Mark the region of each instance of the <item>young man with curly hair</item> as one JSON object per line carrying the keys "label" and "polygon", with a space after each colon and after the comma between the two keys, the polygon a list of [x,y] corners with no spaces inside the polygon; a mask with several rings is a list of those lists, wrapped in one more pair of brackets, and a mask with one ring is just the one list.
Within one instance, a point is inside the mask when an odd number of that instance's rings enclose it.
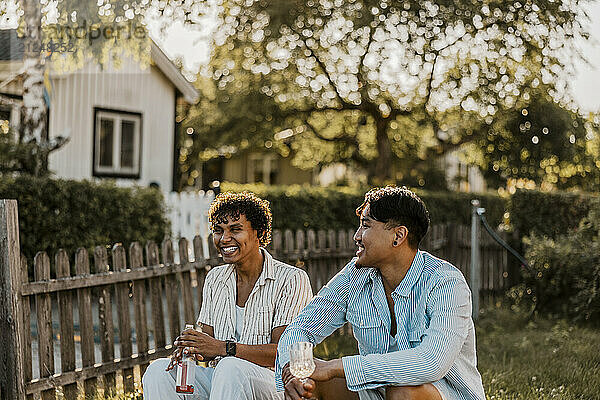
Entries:
{"label": "young man with curly hair", "polygon": [[[197,322],[202,328],[202,332],[194,330],[184,330],[174,343],[176,349],[171,359],[156,360],[148,368],[143,378],[143,388],[144,398],[150,400],[186,398],[220,400],[283,399],[283,394],[276,391],[273,369],[278,340],[289,323],[312,298],[312,292],[307,274],[302,270],[274,259],[264,248],[271,240],[272,217],[268,202],[248,192],[238,193],[223,193],[217,196],[209,209],[209,220],[215,245],[226,264],[211,269],[205,278],[202,306]],[[219,360],[216,367],[196,368],[194,397],[178,396],[175,390],[176,374],[173,367],[180,358],[184,349],[202,360]]]}
{"label": "young man with curly hair", "polygon": [[[279,389],[285,388],[285,398],[293,400],[315,396],[319,399],[406,400],[485,400],[481,377],[476,366],[475,330],[471,316],[471,293],[461,272],[451,264],[417,248],[429,228],[429,214],[423,202],[407,188],[387,187],[368,192],[356,212],[360,219],[360,224],[354,236],[358,249],[357,254],[315,297],[286,330],[279,342],[276,369]],[[289,347],[293,342],[307,341],[318,343],[346,322],[350,324],[358,344],[360,354],[327,361],[315,360],[316,369],[307,382],[303,383],[289,373]]]}

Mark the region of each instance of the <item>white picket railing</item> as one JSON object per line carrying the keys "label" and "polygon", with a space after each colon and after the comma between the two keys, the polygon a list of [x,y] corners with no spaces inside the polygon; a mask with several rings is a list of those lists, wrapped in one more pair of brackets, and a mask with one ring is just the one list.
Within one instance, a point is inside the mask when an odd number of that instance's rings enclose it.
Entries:
{"label": "white picket railing", "polygon": [[172,238],[176,240],[182,237],[191,238],[199,234],[204,240],[204,253],[208,255],[208,244],[206,241],[209,232],[208,219],[208,211],[211,203],[215,197],[212,191],[205,192],[200,190],[199,192],[188,192],[176,193],[178,192],[165,193],[165,199],[167,207],[167,213],[168,217],[171,222]]}

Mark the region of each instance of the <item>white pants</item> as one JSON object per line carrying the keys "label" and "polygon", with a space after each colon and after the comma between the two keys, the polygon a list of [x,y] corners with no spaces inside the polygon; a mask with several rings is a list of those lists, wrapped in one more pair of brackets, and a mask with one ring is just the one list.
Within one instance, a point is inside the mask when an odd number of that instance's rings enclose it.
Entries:
{"label": "white pants", "polygon": [[170,360],[166,358],[159,359],[151,363],[147,369],[142,379],[143,389],[143,399],[148,400],[168,400],[172,399],[191,400],[283,400],[283,392],[276,392],[274,372],[268,369],[245,360],[234,357],[227,357],[220,360],[216,368],[204,368],[200,366],[196,368],[194,387],[194,395],[177,394],[175,390],[176,368],[169,371],[164,371]]}

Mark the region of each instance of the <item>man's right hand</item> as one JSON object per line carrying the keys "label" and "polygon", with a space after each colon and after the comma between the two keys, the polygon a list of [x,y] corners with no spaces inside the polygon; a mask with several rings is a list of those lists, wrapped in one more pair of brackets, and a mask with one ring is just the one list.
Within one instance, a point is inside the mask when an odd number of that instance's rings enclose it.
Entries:
{"label": "man's right hand", "polygon": [[297,378],[292,375],[289,369],[289,363],[285,365],[282,371],[282,379],[284,384],[285,390],[285,400],[295,400],[308,399],[312,398],[316,387],[315,381],[309,378],[307,378],[305,383],[303,383]]}

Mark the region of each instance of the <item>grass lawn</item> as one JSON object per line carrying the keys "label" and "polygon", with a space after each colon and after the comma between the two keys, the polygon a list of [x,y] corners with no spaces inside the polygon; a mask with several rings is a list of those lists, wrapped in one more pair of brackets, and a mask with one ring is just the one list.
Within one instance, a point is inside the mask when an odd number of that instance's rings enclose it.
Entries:
{"label": "grass lawn", "polygon": [[[487,398],[496,400],[531,399],[542,399],[589,400],[600,399],[600,329],[576,326],[562,320],[539,319],[532,322],[521,316],[502,308],[485,310],[477,324],[477,345],[479,369],[482,375]],[[315,355],[327,359],[349,354],[356,354],[356,344],[353,338],[337,336],[328,339],[316,348]],[[135,396],[119,396],[113,399],[130,399]]]}

